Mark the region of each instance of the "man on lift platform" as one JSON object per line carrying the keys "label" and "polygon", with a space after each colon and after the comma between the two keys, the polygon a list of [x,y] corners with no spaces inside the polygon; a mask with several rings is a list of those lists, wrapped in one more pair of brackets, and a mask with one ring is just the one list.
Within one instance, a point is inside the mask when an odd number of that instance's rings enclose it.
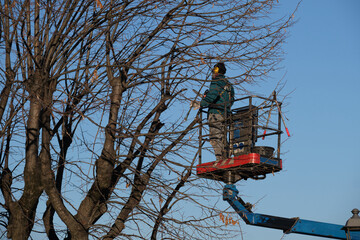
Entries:
{"label": "man on lift platform", "polygon": [[200,103],[200,108],[209,108],[208,113],[208,119],[210,135],[210,143],[214,150],[217,162],[221,160],[227,159],[229,157],[227,152],[225,149],[225,141],[227,141],[225,137],[224,131],[225,127],[225,120],[230,113],[230,109],[234,101],[234,97],[235,93],[232,85],[225,76],[226,70],[225,64],[219,61],[214,67],[212,71],[212,79],[209,90]]}
{"label": "man on lift platform", "polygon": [[[197,165],[197,175],[200,177],[232,183],[242,179],[252,178],[255,179],[264,179],[266,174],[280,171],[282,167],[281,159],[273,157],[274,148],[270,147],[255,147],[255,143],[258,137],[262,137],[256,134],[258,127],[258,115],[259,108],[253,105],[252,96],[241,99],[240,100],[249,99],[249,105],[231,111],[231,107],[235,101],[234,96],[234,88],[224,75],[226,72],[225,64],[220,62],[213,67],[212,74],[212,80],[209,90],[200,103],[196,102],[197,107],[208,108],[209,139],[215,153],[216,161]],[[280,134],[281,130],[275,130],[276,134]],[[270,111],[273,109],[269,105]],[[264,106],[260,109],[263,110]]]}

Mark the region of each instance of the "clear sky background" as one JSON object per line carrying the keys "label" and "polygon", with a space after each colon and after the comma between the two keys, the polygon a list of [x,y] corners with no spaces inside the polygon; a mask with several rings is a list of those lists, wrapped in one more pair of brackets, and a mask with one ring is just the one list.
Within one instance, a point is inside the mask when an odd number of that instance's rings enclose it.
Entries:
{"label": "clear sky background", "polygon": [[[286,101],[285,115],[289,119],[287,123],[291,136],[282,147],[283,157],[283,171],[275,175],[259,181],[250,180],[237,182],[236,186],[244,200],[253,203],[257,202],[253,211],[260,213],[284,217],[299,217],[304,219],[344,225],[351,216],[351,209],[360,207],[360,78],[360,0],[303,0],[295,16],[298,21],[290,30],[290,36],[285,47],[287,53],[282,64],[284,68],[276,73],[275,78],[268,83],[261,84],[256,90],[270,96],[277,79],[284,77],[287,83],[283,93],[294,91]],[[315,240],[328,239],[295,234],[285,235],[279,230],[250,226],[241,221],[240,227],[243,232],[243,239],[275,240],[279,239],[290,240]],[[279,0],[281,5],[277,12],[284,14],[291,12],[297,5],[298,0]]]}
{"label": "clear sky background", "polygon": [[[283,78],[287,83],[282,93],[292,93],[286,100],[284,111],[291,137],[287,139],[286,134],[282,135],[285,142],[282,147],[283,157],[283,171],[274,175],[270,175],[264,180],[255,181],[250,179],[235,184],[245,202],[255,203],[254,212],[283,217],[299,217],[303,219],[344,225],[351,216],[351,209],[356,208],[360,209],[360,0],[303,0],[295,14],[296,24],[289,29],[290,35],[284,47],[286,54],[282,63],[282,69],[273,74],[273,79],[248,88],[269,97],[279,79]],[[254,240],[320,240],[328,238],[315,237],[296,234],[283,235],[283,231],[246,225],[241,219],[239,229],[243,232],[235,239]],[[290,14],[296,7],[299,0],[279,0],[280,6],[276,11],[282,15]],[[229,212],[229,205],[222,201],[221,191],[219,197],[219,205]],[[257,145],[262,145],[260,139]]]}

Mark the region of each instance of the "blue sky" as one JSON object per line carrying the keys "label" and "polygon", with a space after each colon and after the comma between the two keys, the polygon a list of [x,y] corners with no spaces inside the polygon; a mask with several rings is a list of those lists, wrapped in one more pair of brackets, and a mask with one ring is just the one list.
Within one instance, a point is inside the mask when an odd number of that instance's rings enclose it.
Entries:
{"label": "blue sky", "polygon": [[[360,0],[303,0],[295,16],[298,21],[290,30],[290,35],[285,46],[286,55],[282,64],[283,68],[274,75],[274,79],[270,82],[259,85],[256,90],[269,96],[275,84],[275,80],[284,77],[287,83],[283,93],[294,91],[286,101],[286,107],[285,112],[288,119],[287,123],[291,136],[283,146],[283,171],[273,176],[268,176],[265,180],[257,181],[250,180],[236,183],[237,187],[245,201],[256,202],[255,212],[285,217],[299,217],[303,219],[339,224],[343,225],[350,216],[353,208],[360,208],[360,153],[360,110],[359,106],[360,102]],[[250,226],[241,221],[241,227],[244,239],[320,240],[325,238],[306,236],[295,234],[284,235],[282,231]],[[285,14],[290,12],[296,7],[298,0],[279,0],[281,6],[276,11]]]}
{"label": "blue sky", "polygon": [[[303,0],[295,16],[298,21],[289,31],[289,38],[284,46],[286,53],[281,69],[274,74],[272,79],[252,88],[265,96],[270,95],[278,80],[283,78],[287,83],[282,93],[291,93],[286,102],[285,114],[288,119],[287,124],[292,136],[283,144],[283,171],[260,181],[249,180],[236,183],[241,196],[247,202],[255,203],[254,212],[284,217],[299,217],[304,219],[343,225],[351,215],[350,211],[354,208],[360,208],[360,153],[360,106],[360,0]],[[243,221],[239,221],[242,234],[237,239],[254,240],[320,240],[325,238],[306,236],[296,234],[284,235],[282,231],[246,225]],[[279,0],[280,6],[276,11],[282,15],[291,13],[296,7],[298,0]],[[223,200],[219,192],[219,201],[227,212],[229,207]],[[285,133],[283,139],[287,139]]]}

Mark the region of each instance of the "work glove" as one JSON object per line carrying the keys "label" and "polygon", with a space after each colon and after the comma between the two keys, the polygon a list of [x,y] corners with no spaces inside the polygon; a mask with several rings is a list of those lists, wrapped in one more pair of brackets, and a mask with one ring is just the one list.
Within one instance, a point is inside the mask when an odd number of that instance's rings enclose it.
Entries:
{"label": "work glove", "polygon": [[205,98],[209,91],[210,90],[206,90],[203,95],[202,97]]}
{"label": "work glove", "polygon": [[193,100],[192,102],[191,100],[190,107],[193,108],[194,110],[198,110],[200,107],[200,102],[195,100]]}

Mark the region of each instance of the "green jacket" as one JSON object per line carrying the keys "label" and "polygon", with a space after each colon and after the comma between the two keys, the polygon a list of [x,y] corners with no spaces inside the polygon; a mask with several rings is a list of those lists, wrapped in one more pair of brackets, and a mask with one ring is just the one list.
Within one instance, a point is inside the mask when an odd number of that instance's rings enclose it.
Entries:
{"label": "green jacket", "polygon": [[234,96],[235,94],[234,89],[232,85],[226,78],[223,74],[219,74],[215,79],[213,79],[210,85],[209,91],[203,99],[201,100],[200,105],[203,108],[209,107],[209,113],[213,113],[222,114],[223,116],[225,108],[226,108],[227,113],[230,113],[230,109],[234,101]]}

